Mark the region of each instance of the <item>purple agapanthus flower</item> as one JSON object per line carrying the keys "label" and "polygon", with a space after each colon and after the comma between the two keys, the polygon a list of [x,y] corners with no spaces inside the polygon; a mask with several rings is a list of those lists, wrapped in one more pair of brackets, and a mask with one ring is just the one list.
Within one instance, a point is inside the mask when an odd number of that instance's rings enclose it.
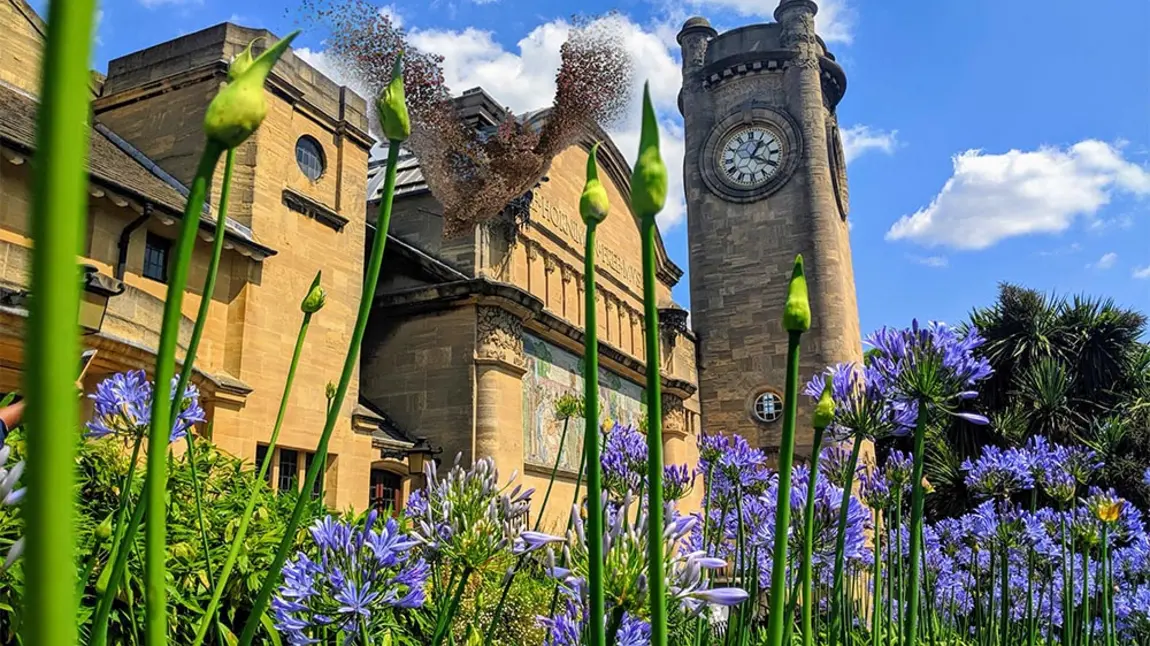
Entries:
{"label": "purple agapanthus flower", "polygon": [[390,615],[396,609],[419,608],[426,602],[425,587],[431,569],[418,554],[418,542],[401,531],[395,519],[389,518],[377,530],[377,512],[371,511],[362,527],[328,517],[316,522],[310,529],[313,544],[307,553],[300,553],[283,568],[284,581],[272,603],[271,608],[276,627],[291,645],[314,644],[319,636],[315,631],[324,627],[353,636],[374,635],[395,620]]}
{"label": "purple agapanthus flower", "polygon": [[976,329],[960,336],[956,330],[940,322],[931,322],[921,327],[916,319],[908,329],[881,328],[866,340],[876,351],[868,364],[881,386],[890,390],[892,399],[922,402],[976,424],[988,424],[984,416],[959,410],[960,403],[978,395],[974,390],[978,383],[991,375],[993,371],[988,361],[983,357],[977,356],[974,351],[984,343]]}
{"label": "purple agapanthus flower", "polygon": [[973,491],[979,495],[1004,499],[1020,491],[1032,489],[1034,485],[1029,454],[1025,451],[1017,449],[1002,449],[992,445],[985,447],[981,455],[974,462],[968,459],[962,463],[960,468],[967,472],[965,483]]}
{"label": "purple agapanthus flower", "polygon": [[[114,374],[99,383],[95,392],[88,397],[94,401],[94,415],[87,425],[88,437],[95,438],[117,435],[132,438],[141,437],[147,434],[151,419],[154,387],[142,370],[133,370]],[[174,406],[172,426],[169,441],[173,442],[184,437],[192,426],[207,419],[199,401],[199,390],[189,382],[179,405]],[[178,377],[174,377],[170,387],[170,397],[175,400]]]}
{"label": "purple agapanthus flower", "polygon": [[616,498],[622,498],[627,492],[638,493],[645,481],[647,460],[647,448],[645,436],[636,428],[617,424],[604,436],[601,455],[603,487]]}
{"label": "purple agapanthus flower", "polygon": [[891,434],[904,434],[913,427],[917,416],[917,403],[898,400],[892,397],[878,373],[872,368],[850,363],[838,363],[812,378],[805,386],[803,393],[816,400],[821,396],[827,376],[831,377],[831,392],[835,405],[835,415],[833,423],[827,430],[834,440],[860,436],[873,441]]}

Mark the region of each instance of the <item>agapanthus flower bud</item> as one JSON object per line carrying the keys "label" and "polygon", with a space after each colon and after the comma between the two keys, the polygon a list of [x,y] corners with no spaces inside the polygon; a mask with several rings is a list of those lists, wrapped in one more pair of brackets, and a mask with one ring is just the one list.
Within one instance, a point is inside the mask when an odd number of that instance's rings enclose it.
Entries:
{"label": "agapanthus flower bud", "polygon": [[667,190],[667,171],[659,151],[659,137],[657,120],[649,92],[649,84],[645,83],[642,110],[642,122],[638,157],[631,177],[631,206],[636,215],[642,218],[652,218],[662,210],[666,202]]}
{"label": "agapanthus flower bud", "polygon": [[393,68],[391,80],[377,99],[376,105],[380,126],[386,139],[392,142],[403,142],[410,136],[411,130],[410,119],[406,104],[405,91],[403,80],[402,51],[397,55]]}
{"label": "agapanthus flower bud", "polygon": [[795,259],[792,274],[788,288],[788,294],[784,309],[783,328],[789,332],[804,332],[810,329],[811,321],[811,315],[807,284],[805,278],[802,255],[798,255]]}
{"label": "agapanthus flower bud", "polygon": [[286,51],[292,40],[299,34],[298,29],[274,44],[262,53],[217,94],[209,105],[204,118],[205,133],[210,141],[229,149],[239,146],[260,126],[267,113],[267,104],[264,92],[264,84],[273,66]]}
{"label": "agapanthus flower bud", "polygon": [[835,414],[835,403],[833,397],[833,376],[829,374],[826,376],[824,388],[816,404],[813,415],[812,423],[815,429],[825,430],[834,420]]}
{"label": "agapanthus flower bud", "polygon": [[333,400],[337,393],[337,389],[335,383],[328,381],[325,386],[325,397],[329,400]]}
{"label": "agapanthus flower bud", "polygon": [[263,40],[262,36],[251,41],[246,48],[234,57],[229,65],[228,74],[228,78],[229,82],[234,81],[248,70],[253,63],[255,59],[252,53],[252,48],[255,43]]}
{"label": "agapanthus flower bud", "polygon": [[600,145],[597,141],[592,148],[588,156],[585,185],[580,198],[579,206],[581,217],[587,226],[601,223],[607,216],[609,208],[608,196],[606,190],[598,178],[597,165],[597,152]]}
{"label": "agapanthus flower bud", "polygon": [[301,310],[306,314],[314,314],[324,307],[326,300],[326,293],[320,285],[321,272],[317,272],[312,284],[306,296],[301,304]]}
{"label": "agapanthus flower bud", "polygon": [[101,540],[106,540],[111,537],[112,529],[112,518],[109,514],[97,527],[94,532],[96,537]]}
{"label": "agapanthus flower bud", "polygon": [[568,393],[561,396],[555,401],[555,414],[556,418],[562,420],[574,417],[582,417],[583,413],[583,399]]}

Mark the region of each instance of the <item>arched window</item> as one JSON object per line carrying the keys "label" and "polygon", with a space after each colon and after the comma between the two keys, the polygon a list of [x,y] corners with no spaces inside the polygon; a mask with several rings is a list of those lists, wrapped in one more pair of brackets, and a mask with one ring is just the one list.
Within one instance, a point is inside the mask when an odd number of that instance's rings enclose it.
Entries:
{"label": "arched window", "polygon": [[783,410],[783,404],[779,395],[771,391],[767,391],[758,395],[754,401],[753,414],[756,420],[763,423],[773,423],[781,417]]}
{"label": "arched window", "polygon": [[318,141],[311,136],[303,135],[297,142],[295,151],[298,167],[309,180],[314,182],[322,176],[325,168],[325,158],[322,147]]}

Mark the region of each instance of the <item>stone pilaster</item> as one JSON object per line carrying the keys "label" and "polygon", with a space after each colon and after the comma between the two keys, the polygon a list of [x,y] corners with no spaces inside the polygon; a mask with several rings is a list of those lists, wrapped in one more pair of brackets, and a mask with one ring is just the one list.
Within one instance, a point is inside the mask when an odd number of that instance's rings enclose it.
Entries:
{"label": "stone pilaster", "polygon": [[523,346],[523,319],[518,315],[499,306],[479,305],[476,311],[476,344],[475,348],[476,388],[474,459],[493,457],[504,478],[514,471],[522,472],[523,441],[522,426],[522,377],[527,369]]}

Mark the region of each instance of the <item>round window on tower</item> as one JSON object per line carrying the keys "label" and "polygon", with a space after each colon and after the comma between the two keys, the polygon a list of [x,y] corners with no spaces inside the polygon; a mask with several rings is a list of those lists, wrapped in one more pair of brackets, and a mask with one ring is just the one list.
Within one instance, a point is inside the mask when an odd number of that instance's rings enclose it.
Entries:
{"label": "round window on tower", "polygon": [[783,410],[783,403],[781,398],[775,391],[764,391],[757,395],[754,400],[752,410],[752,414],[755,420],[761,423],[768,424],[775,422],[781,417]]}
{"label": "round window on tower", "polygon": [[297,142],[295,151],[297,163],[301,171],[310,181],[315,182],[322,176],[325,168],[325,159],[322,147],[318,141],[311,136],[303,135]]}

